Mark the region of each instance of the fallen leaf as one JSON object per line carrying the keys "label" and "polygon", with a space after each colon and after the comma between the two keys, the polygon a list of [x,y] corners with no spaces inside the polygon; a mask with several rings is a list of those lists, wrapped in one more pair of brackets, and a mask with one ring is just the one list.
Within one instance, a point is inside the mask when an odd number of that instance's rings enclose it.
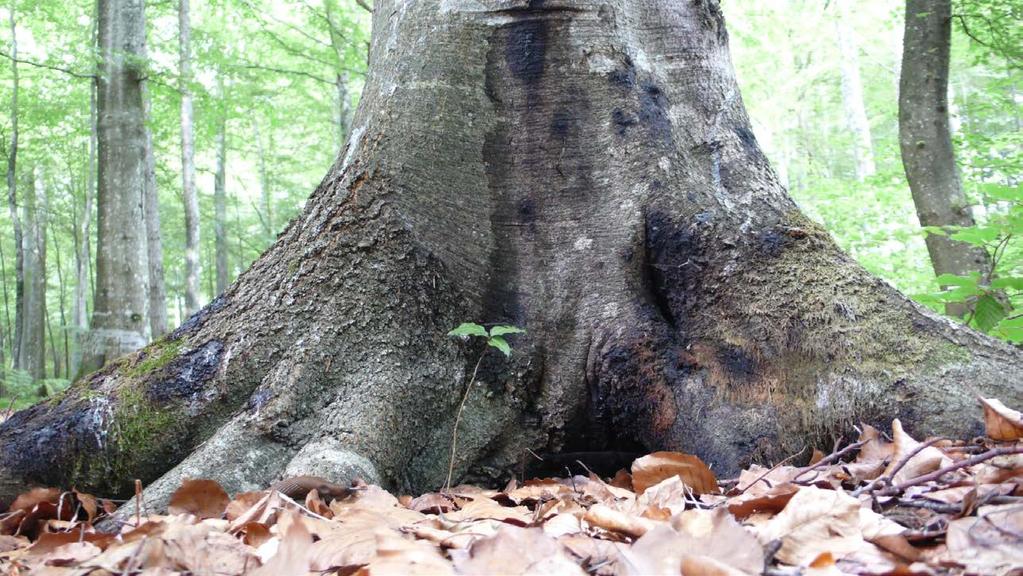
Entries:
{"label": "fallen leaf", "polygon": [[310,569],[311,554],[313,543],[312,537],[300,514],[293,511],[284,511],[284,515],[290,518],[288,529],[281,537],[279,546],[275,554],[262,566],[253,572],[253,576],[273,576],[306,574]]}
{"label": "fallen leaf", "polygon": [[799,491],[800,487],[790,483],[784,483],[762,492],[748,492],[728,500],[727,508],[736,518],[741,520],[757,513],[767,513],[772,514],[777,513],[784,509],[795,493]]}
{"label": "fallen leaf", "polygon": [[917,441],[904,431],[899,419],[895,419],[892,424],[892,434],[894,442],[894,451],[891,462],[885,470],[884,475],[889,476],[897,484],[930,473],[952,462],[941,450],[930,445],[911,457],[893,477],[891,475],[895,467],[905,458],[919,447],[921,443]]}
{"label": "fallen leaf", "polygon": [[268,498],[267,491],[252,491],[237,494],[226,507],[225,512],[225,517],[232,522],[256,505],[262,500]]}
{"label": "fallen leaf", "polygon": [[655,485],[672,476],[677,476],[697,495],[718,492],[717,478],[701,459],[695,456],[676,452],[656,452],[635,460],[632,465],[632,481],[637,495],[642,493],[648,488]]}
{"label": "fallen leaf", "polygon": [[605,505],[599,504],[591,507],[583,516],[583,520],[592,526],[634,538],[641,536],[661,523],[649,519],[615,510]]}
{"label": "fallen leaf", "polygon": [[186,479],[178,489],[173,493],[168,504],[168,513],[173,514],[191,514],[201,519],[208,518],[218,518],[222,516],[231,499],[219,484],[215,481],[203,479]]}
{"label": "fallen leaf", "polygon": [[825,490],[813,486],[800,489],[790,500],[783,510],[766,523],[755,528],[760,542],[765,543],[781,539],[782,545],[776,555],[777,559],[788,564],[805,566],[824,553],[830,553],[837,558],[871,545],[863,539],[860,527],[860,502],[842,491]]}
{"label": "fallen leaf", "polygon": [[984,412],[986,432],[987,436],[993,440],[1000,441],[1014,441],[1023,439],[1023,413],[1005,406],[1001,401],[991,398],[980,398]]}
{"label": "fallen leaf", "polygon": [[467,550],[452,551],[452,560],[458,573],[469,575],[486,575],[501,574],[506,576],[533,574],[580,576],[586,574],[582,569],[566,552],[565,548],[556,540],[537,528],[521,528],[513,526],[505,526],[493,536],[478,540]]}
{"label": "fallen leaf", "polygon": [[1023,548],[1020,544],[1023,539],[1023,507],[1015,504],[993,506],[984,506],[979,509],[976,517],[960,518],[949,523],[946,539],[947,553],[945,560],[966,567],[972,572],[987,574],[1005,574],[1023,569]]}

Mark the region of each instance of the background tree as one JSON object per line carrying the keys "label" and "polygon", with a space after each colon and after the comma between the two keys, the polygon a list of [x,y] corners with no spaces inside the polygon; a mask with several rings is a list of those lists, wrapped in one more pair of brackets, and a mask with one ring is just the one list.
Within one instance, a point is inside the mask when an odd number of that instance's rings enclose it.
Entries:
{"label": "background tree", "polygon": [[[969,227],[975,223],[960,180],[952,144],[949,120],[948,86],[952,21],[951,0],[907,0],[899,101],[900,147],[908,181],[921,225],[939,228],[946,226]],[[985,275],[990,270],[988,254],[983,248],[950,238],[944,234],[929,234],[926,241],[935,274],[968,275],[972,272]],[[961,303],[948,303],[947,308],[950,315],[963,316],[970,308]]]}

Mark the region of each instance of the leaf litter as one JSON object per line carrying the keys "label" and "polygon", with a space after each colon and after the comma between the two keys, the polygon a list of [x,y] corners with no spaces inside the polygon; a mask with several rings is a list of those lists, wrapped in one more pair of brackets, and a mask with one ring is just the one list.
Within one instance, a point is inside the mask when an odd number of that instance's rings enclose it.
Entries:
{"label": "leaf litter", "polygon": [[895,420],[890,437],[865,424],[857,441],[827,454],[816,449],[809,465],[752,466],[735,479],[721,480],[696,456],[660,451],[641,458],[609,480],[594,475],[512,482],[501,491],[461,485],[445,492],[399,497],[358,481],[332,495],[316,488],[297,500],[273,489],[230,496],[213,480],[187,479],[171,499],[167,514],[129,517],[115,533],[102,533],[95,526],[115,511],[113,502],[73,490],[36,488],[21,495],[0,516],[0,572],[62,576],[213,574],[218,575],[423,575],[468,574],[635,575],[658,574],[713,575],[870,575],[1023,574],[1023,415],[996,400],[981,398],[988,436],[964,442],[940,438],[916,440]]}

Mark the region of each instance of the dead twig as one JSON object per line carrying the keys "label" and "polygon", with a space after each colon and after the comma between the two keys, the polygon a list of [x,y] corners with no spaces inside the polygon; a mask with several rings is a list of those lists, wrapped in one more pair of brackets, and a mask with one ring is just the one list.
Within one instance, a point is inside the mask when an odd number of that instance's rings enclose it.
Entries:
{"label": "dead twig", "polygon": [[890,496],[902,493],[909,488],[939,479],[945,474],[981,463],[1001,456],[1019,454],[1023,454],[1023,446],[1012,446],[1008,447],[996,448],[970,458],[962,460],[930,473],[916,477],[896,485],[891,486],[883,491],[881,495]]}
{"label": "dead twig", "polygon": [[867,443],[867,441],[860,441],[849,445],[844,448],[833,453],[814,464],[808,467],[803,470],[793,478],[792,482],[797,483],[802,476],[812,471],[816,470],[840,460],[845,455],[852,451],[857,450]]}

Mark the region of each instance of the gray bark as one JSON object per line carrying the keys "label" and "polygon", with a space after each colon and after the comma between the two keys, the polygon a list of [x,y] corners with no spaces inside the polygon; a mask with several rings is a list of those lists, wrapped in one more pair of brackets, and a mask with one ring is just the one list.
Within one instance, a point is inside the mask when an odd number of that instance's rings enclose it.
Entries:
{"label": "gray bark", "polygon": [[[223,110],[218,119],[216,138],[216,163],[214,185],[214,226],[215,248],[215,294],[219,295],[225,291],[228,285],[229,272],[228,265],[228,251],[226,231],[226,193],[227,131],[226,110]],[[218,91],[221,98],[226,98],[226,94],[223,89],[223,78],[218,76]]]}
{"label": "gray bark", "polygon": [[18,321],[21,335],[14,367],[25,370],[34,379],[46,378],[46,262],[47,202],[43,170],[37,166],[32,173],[32,188],[25,196],[22,208],[23,237],[21,250],[24,256],[22,313]]}
{"label": "gray bark", "polygon": [[151,129],[147,126],[151,115],[151,102],[147,84],[142,81],[142,94],[146,125],[144,129],[144,154],[145,176],[143,196],[143,212],[145,220],[146,256],[148,283],[148,309],[150,334],[152,338],[160,337],[168,331],[168,321],[165,276],[162,245],[162,230],[156,172],[155,152]]}
{"label": "gray bark", "polygon": [[[952,14],[950,0],[907,0],[899,98],[899,132],[901,156],[921,226],[973,226],[974,220],[961,185],[951,138],[949,120],[948,84]],[[935,274],[967,275],[973,272],[989,274],[989,257],[984,249],[940,235],[928,234],[926,244]],[[951,315],[962,316],[969,310],[966,304],[949,304],[946,310]]]}
{"label": "gray bark", "polygon": [[179,0],[179,69],[181,100],[180,107],[180,117],[183,201],[185,220],[185,286],[186,316],[190,316],[200,308],[200,278],[201,272],[199,218],[199,203],[195,180],[193,122],[193,104],[190,84],[191,74],[189,0]]}
{"label": "gray bark", "polygon": [[82,368],[86,371],[95,370],[109,361],[144,345],[149,338],[149,274],[147,253],[145,200],[147,171],[146,158],[147,143],[142,81],[145,39],[144,8],[142,0],[98,0],[98,40],[101,56],[100,73],[97,79],[97,131],[98,165],[96,282],[93,311],[88,338],[83,354]]}
{"label": "gray bark", "polygon": [[857,180],[862,181],[876,173],[876,169],[870,125],[866,112],[859,62],[859,46],[849,19],[848,0],[837,0],[837,16],[836,23],[837,37],[840,54],[840,64],[843,105],[846,117],[846,123],[851,135],[855,161],[855,172]]}
{"label": "gray bark", "polygon": [[212,477],[231,491],[264,486],[282,475],[311,474],[342,482],[356,475],[406,491],[439,487],[447,472],[447,453],[459,397],[483,348],[444,336],[462,320],[516,324],[530,332],[513,340],[513,357],[487,353],[461,419],[455,473],[467,480],[496,482],[512,473],[528,450],[678,449],[699,455],[726,476],[751,459],[776,461],[809,445],[828,445],[858,422],[885,423],[900,415],[912,433],[975,434],[983,424],[970,389],[1020,405],[1023,353],[917,306],[842,253],[825,231],[803,216],[779,184],[751,133],[729,60],[723,20],[716,1],[609,0],[598,7],[582,0],[481,2],[476,0],[377,0],[370,74],[347,144],[301,214],[227,291],[167,338],[78,383],[59,400],[18,413],[0,425],[0,496],[33,482],[94,488],[103,493],[130,493],[130,478],[145,479],[148,506],[159,506],[185,476]]}
{"label": "gray bark", "polygon": [[[72,310],[75,344],[68,369],[68,377],[72,378],[80,373],[83,345],[88,333],[88,310],[87,301],[92,280],[91,271],[91,227],[96,185],[96,157],[97,97],[96,82],[90,85],[89,134],[86,173],[82,211],[75,224],[75,280]],[[96,48],[97,16],[94,12],[90,38],[91,48]]]}
{"label": "gray bark", "polygon": [[15,6],[13,2],[9,8],[9,28],[11,36],[11,56],[10,61],[12,80],[10,111],[11,132],[7,152],[6,177],[8,209],[12,223],[15,249],[15,312],[13,337],[11,343],[13,363],[15,368],[19,368],[18,362],[22,338],[22,318],[24,311],[24,273],[23,232],[21,219],[18,213],[17,184],[17,159],[19,144],[19,107],[18,103],[19,91],[19,73],[17,63],[18,50],[15,15]]}

